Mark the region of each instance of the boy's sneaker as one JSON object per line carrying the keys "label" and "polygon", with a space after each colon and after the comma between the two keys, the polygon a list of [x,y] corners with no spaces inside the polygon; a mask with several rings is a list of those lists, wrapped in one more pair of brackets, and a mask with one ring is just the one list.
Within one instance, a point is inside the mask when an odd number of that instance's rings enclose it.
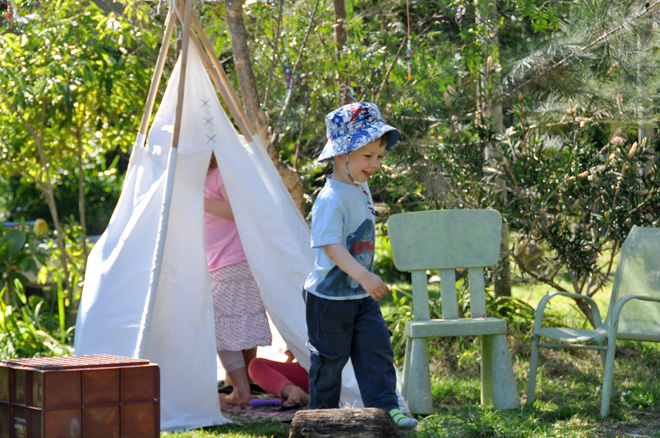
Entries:
{"label": "boy's sneaker", "polygon": [[415,418],[411,418],[402,413],[399,409],[393,409],[389,411],[389,412],[394,422],[398,427],[400,429],[406,430],[410,429],[414,429],[420,423]]}

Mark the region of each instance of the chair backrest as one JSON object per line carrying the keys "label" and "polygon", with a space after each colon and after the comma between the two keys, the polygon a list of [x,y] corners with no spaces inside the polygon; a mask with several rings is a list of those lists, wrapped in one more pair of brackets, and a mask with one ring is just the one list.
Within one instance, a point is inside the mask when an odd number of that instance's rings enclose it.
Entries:
{"label": "chair backrest", "polygon": [[[639,295],[660,298],[660,228],[634,226],[625,240],[621,248],[606,320],[607,324],[611,323],[611,312],[616,302],[628,295]],[[628,339],[646,340],[660,342],[660,303],[637,300],[632,300],[624,306],[619,318],[618,337]]]}
{"label": "chair backrest", "polygon": [[430,319],[426,270],[439,270],[441,279],[441,295],[443,319],[458,319],[458,313],[455,268],[468,268],[470,295],[470,312],[472,317],[486,317],[484,274],[484,268],[496,264],[499,258],[502,222],[501,214],[494,210],[466,209],[464,210],[437,210],[396,214],[390,217],[387,226],[395,266],[402,271],[410,271],[412,276],[414,320]]}

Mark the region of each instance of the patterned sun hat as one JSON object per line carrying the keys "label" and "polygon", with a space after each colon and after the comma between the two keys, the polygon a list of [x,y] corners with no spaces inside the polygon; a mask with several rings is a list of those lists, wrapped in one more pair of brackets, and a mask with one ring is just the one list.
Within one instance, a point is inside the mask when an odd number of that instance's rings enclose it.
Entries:
{"label": "patterned sun hat", "polygon": [[386,147],[387,151],[400,140],[401,134],[397,129],[384,123],[381,113],[375,104],[367,102],[355,102],[343,106],[329,113],[325,119],[328,140],[318,159],[319,162],[327,161],[337,156],[349,153],[376,140],[385,134],[389,133]]}

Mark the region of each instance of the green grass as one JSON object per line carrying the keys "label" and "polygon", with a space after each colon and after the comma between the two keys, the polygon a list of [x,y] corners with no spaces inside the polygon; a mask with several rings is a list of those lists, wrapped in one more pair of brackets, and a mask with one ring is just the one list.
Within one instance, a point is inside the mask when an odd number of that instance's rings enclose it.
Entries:
{"label": "green grass", "polygon": [[424,420],[417,437],[612,437],[637,436],[660,437],[660,378],[660,345],[624,342],[619,345],[615,371],[616,392],[612,400],[610,415],[607,419],[600,419],[600,387],[602,383],[602,368],[599,355],[586,351],[570,352],[542,349],[535,404],[531,408],[524,405],[527,386],[529,343],[524,339],[513,339],[512,346],[514,369],[523,406],[518,409],[499,411],[479,406],[480,393],[478,367],[473,364],[434,374],[432,381],[435,413]]}
{"label": "green grass", "polygon": [[230,424],[191,431],[178,433],[161,433],[161,437],[174,438],[206,438],[211,437],[242,438],[263,437],[284,438],[289,436],[289,424],[271,421],[249,423],[244,425]]}
{"label": "green grass", "polygon": [[[520,283],[512,285],[512,296],[519,298],[536,308],[539,302],[546,294],[555,290],[551,286],[544,284],[539,284]],[[570,298],[554,298],[551,302],[552,309],[558,314],[562,315],[567,318],[579,317],[579,312]],[[595,294],[592,298],[597,302],[603,318],[607,311],[610,295],[610,289],[603,289]],[[561,285],[571,291],[570,283],[566,282],[560,282]]]}
{"label": "green grass", "polygon": [[[531,322],[510,324],[509,342],[521,404],[520,408],[500,412],[480,405],[480,360],[478,339],[434,340],[430,347],[432,355],[432,390],[435,410],[433,415],[418,418],[422,421],[418,431],[405,433],[404,438],[476,438],[497,437],[520,438],[534,437],[577,438],[660,437],[660,344],[629,342],[618,342],[614,379],[615,385],[609,416],[603,420],[599,415],[601,398],[602,368],[600,356],[592,351],[541,350],[535,403],[533,407],[525,406],[529,363]],[[162,437],[187,438],[236,437],[263,437],[284,438],[289,436],[289,424],[269,422],[261,422],[242,425],[229,425],[175,434],[162,434]],[[512,295],[536,306],[541,297],[551,290],[545,286],[522,284],[515,284]],[[562,321],[574,322],[582,318],[570,300],[553,300],[552,312]],[[610,292],[605,291],[594,296],[604,316]],[[400,317],[406,314],[405,305],[395,309],[392,300],[387,299],[383,312],[397,312]],[[406,285],[402,284],[398,286],[398,300],[406,289]],[[392,329],[398,332],[402,325]]]}

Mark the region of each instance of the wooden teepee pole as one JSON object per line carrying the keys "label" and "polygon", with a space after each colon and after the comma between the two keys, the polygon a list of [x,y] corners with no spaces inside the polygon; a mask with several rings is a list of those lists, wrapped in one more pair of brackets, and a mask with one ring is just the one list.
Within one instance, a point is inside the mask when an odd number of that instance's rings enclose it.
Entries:
{"label": "wooden teepee pole", "polygon": [[187,58],[189,47],[191,25],[192,7],[193,0],[180,0],[185,4],[185,8],[183,26],[180,72],[178,89],[177,102],[174,123],[174,129],[172,137],[172,148],[178,148],[178,144],[181,126],[181,119],[183,108],[185,84],[187,65]]}
{"label": "wooden teepee pole", "polygon": [[169,151],[166,172],[166,177],[155,249],[148,289],[138,335],[136,349],[133,355],[138,358],[145,358],[147,341],[150,333],[152,316],[160,281],[162,264],[166,242],[169,223],[169,216],[172,196],[174,188],[174,180],[176,169],[178,146],[182,120],[184,93],[187,65],[187,56],[189,48],[190,25],[193,0],[181,0],[185,5],[183,24],[183,36],[177,98],[171,147]]}
{"label": "wooden teepee pole", "polygon": [[146,137],[149,122],[153,109],[164,67],[166,61],[172,34],[175,26],[176,18],[174,11],[169,11],[166,20],[165,31],[160,49],[151,83],[150,88],[140,126],[139,133]]}
{"label": "wooden teepee pole", "polygon": [[[192,24],[201,42],[205,49],[214,68],[215,72],[227,93],[228,97],[223,96],[233,116],[236,121],[241,120],[248,130],[242,133],[250,138],[256,136],[256,131],[252,126],[244,111],[238,98],[232,87],[230,82],[225,73],[214,51],[213,47],[207,37],[201,24],[193,13]],[[237,113],[235,114],[231,107],[230,102],[232,103]]]}
{"label": "wooden teepee pole", "polygon": [[192,42],[213,82],[220,93],[223,99],[234,119],[240,131],[245,137],[248,142],[252,142],[255,134],[252,131],[250,124],[241,116],[245,115],[240,106],[237,106],[235,102],[231,99],[230,94],[217,73],[214,69],[208,54],[204,50],[198,39],[192,37]]}

